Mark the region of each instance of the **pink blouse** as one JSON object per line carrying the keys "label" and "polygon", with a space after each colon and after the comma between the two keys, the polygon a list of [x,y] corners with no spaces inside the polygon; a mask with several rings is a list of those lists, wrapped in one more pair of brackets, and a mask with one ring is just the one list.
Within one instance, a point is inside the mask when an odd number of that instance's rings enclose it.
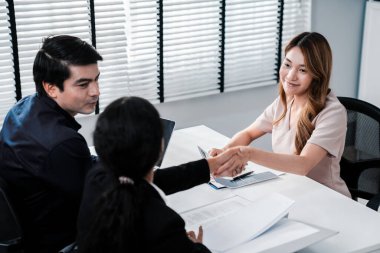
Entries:
{"label": "pink blouse", "polygon": [[[351,198],[351,196],[345,183],[340,176],[340,167],[339,163],[343,152],[347,128],[346,124],[347,120],[347,114],[345,109],[331,90],[327,98],[325,108],[317,115],[313,121],[315,128],[307,143],[311,143],[319,146],[327,151],[328,155],[324,158],[309,172],[307,176]],[[290,128],[290,113],[293,100],[289,103],[286,115],[277,125],[273,126],[273,122],[278,119],[283,111],[283,107],[279,97],[255,120],[255,126],[267,133],[272,133],[272,148],[275,153],[294,154],[295,150],[295,141],[296,127]]]}

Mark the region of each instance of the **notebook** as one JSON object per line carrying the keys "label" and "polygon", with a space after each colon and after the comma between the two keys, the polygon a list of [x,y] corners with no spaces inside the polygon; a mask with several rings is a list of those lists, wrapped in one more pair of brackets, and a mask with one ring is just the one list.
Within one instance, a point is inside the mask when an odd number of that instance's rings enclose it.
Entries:
{"label": "notebook", "polygon": [[155,166],[155,169],[159,168],[161,165],[167,148],[171,137],[174,130],[175,123],[174,121],[162,118],[161,119],[163,130],[163,134],[164,144],[161,156],[157,162]]}

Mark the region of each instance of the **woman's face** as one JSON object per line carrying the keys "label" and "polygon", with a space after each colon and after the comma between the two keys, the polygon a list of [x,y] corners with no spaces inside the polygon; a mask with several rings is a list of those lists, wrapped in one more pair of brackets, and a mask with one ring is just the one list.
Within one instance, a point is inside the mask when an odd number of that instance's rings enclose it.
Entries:
{"label": "woman's face", "polygon": [[281,66],[279,75],[285,92],[287,96],[301,96],[305,95],[312,81],[312,76],[306,68],[304,57],[299,47],[293,47],[286,55],[284,60]]}

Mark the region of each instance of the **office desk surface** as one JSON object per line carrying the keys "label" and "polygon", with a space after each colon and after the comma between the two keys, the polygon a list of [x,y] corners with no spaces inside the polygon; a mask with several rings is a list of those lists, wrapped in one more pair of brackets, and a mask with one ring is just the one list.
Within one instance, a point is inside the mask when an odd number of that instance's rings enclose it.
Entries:
{"label": "office desk surface", "polygon": [[[289,218],[320,226],[331,230],[338,231],[337,235],[303,249],[301,252],[331,252],[335,253],[342,252],[380,252],[380,213],[374,211],[361,204],[338,193],[304,176],[299,176],[291,174],[286,174],[277,179],[232,190],[234,194],[238,195],[253,201],[272,192],[278,192],[296,201],[290,210],[289,214]],[[228,138],[205,126],[197,126],[189,128],[177,130],[174,132],[165,156],[162,166],[164,168],[172,165],[176,165],[201,158],[196,145],[200,145],[206,148],[217,147],[221,147],[228,142]],[[208,191],[217,191],[206,185],[203,188]],[[231,190],[227,189],[225,194],[230,194]]]}

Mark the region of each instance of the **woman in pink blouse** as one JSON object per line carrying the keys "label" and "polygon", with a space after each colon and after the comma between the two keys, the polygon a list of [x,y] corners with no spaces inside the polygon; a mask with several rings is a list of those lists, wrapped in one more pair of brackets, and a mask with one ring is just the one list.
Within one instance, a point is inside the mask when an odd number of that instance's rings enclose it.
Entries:
{"label": "woman in pink blouse", "polygon": [[[240,162],[242,170],[248,160],[264,166],[284,172],[305,175],[349,197],[351,196],[345,183],[340,176],[340,161],[344,147],[346,131],[347,114],[345,109],[340,103],[335,95],[329,88],[332,65],[332,54],[328,41],[321,34],[313,32],[304,32],[293,38],[285,48],[285,57],[279,72],[280,81],[279,86],[279,96],[250,126],[234,135],[230,142],[223,149],[212,149],[209,154],[216,155],[228,149],[238,149],[239,155],[230,160],[230,164]],[[253,141],[267,133],[272,133],[272,146],[273,152],[269,152],[253,147],[247,146]]]}

